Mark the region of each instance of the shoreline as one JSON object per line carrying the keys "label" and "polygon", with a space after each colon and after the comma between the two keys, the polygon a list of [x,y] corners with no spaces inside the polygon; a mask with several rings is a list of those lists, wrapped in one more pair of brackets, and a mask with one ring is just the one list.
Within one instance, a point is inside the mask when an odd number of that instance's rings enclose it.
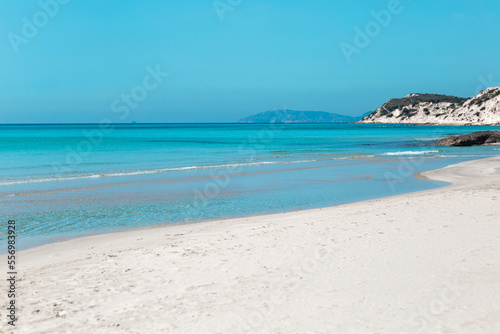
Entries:
{"label": "shoreline", "polygon": [[[500,157],[463,162],[440,169],[417,173],[416,177],[452,184],[434,189],[323,208],[218,220],[199,223],[159,226],[87,236],[37,246],[19,252],[21,279],[20,289],[19,334],[36,330],[50,332],[78,332],[83,328],[96,331],[163,332],[253,332],[304,331],[323,332],[396,331],[412,333],[426,325],[427,330],[452,328],[500,331],[500,283],[500,249],[498,245],[500,209],[494,204],[500,189]],[[445,308],[436,315],[428,309],[434,301]],[[9,330],[2,321],[0,329]],[[462,316],[468,311],[468,320]]]}
{"label": "shoreline", "polygon": [[[469,163],[473,164],[477,161],[483,161],[496,158],[493,157],[487,158],[470,160],[456,164],[450,165],[439,169],[413,173],[414,178],[424,181],[438,181],[448,184],[431,189],[419,191],[414,191],[402,194],[374,198],[373,199],[351,202],[339,205],[308,209],[287,211],[274,213],[260,213],[236,217],[230,217],[214,219],[209,219],[191,222],[184,222],[172,224],[168,223],[163,223],[156,225],[150,225],[137,228],[131,227],[115,230],[84,233],[73,236],[55,238],[55,240],[50,242],[38,244],[24,248],[20,251],[26,251],[41,247],[60,243],[69,242],[80,239],[97,237],[103,235],[129,233],[138,232],[144,230],[157,229],[161,229],[177,227],[188,225],[204,224],[219,221],[230,221],[251,218],[268,217],[299,212],[306,212],[318,210],[331,209],[336,207],[368,202],[383,199],[387,199],[414,194],[429,192],[438,190],[456,185],[460,179],[453,179],[449,177],[440,177],[440,171],[453,166]],[[0,256],[5,255],[5,253],[1,253]]]}
{"label": "shoreline", "polygon": [[[178,222],[174,223],[166,222],[150,225],[135,227],[132,226],[115,229],[81,232],[77,234],[68,234],[30,236],[25,239],[30,240],[20,248],[18,245],[18,251],[23,251],[46,245],[68,241],[76,239],[95,236],[103,234],[108,234],[128,232],[154,228],[163,228],[175,226],[180,226],[190,224],[200,224],[214,221],[238,219],[251,217],[268,216],[279,214],[285,214],[290,212],[305,211],[319,209],[324,209],[337,206],[367,201],[370,200],[402,195],[392,195],[376,197],[369,199],[359,199],[352,202],[344,203],[336,205],[318,206],[318,207],[295,209],[291,210],[285,209],[279,211],[248,214],[236,216],[231,216],[212,218],[204,218],[200,220]],[[378,162],[391,161],[396,161],[397,158],[391,157],[378,160]],[[405,194],[423,191],[421,190],[409,190]],[[429,180],[429,179],[417,177],[417,173],[413,173],[416,179]],[[142,183],[153,183],[162,181],[142,181]],[[357,163],[351,162],[347,165],[356,164],[368,164],[365,162]],[[7,250],[0,250],[0,255],[6,254]],[[440,188],[447,185],[440,185],[432,189]],[[116,184],[115,187],[124,184]],[[61,192],[69,190],[58,190]],[[126,184],[133,184],[131,183],[123,183]],[[107,185],[102,187],[109,187]]]}

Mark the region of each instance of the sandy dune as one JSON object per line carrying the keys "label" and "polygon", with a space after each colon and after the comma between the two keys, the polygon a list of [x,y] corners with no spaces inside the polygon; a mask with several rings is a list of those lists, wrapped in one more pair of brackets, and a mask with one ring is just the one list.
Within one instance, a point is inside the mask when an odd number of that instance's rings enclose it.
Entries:
{"label": "sandy dune", "polygon": [[[19,253],[20,265],[18,333],[500,333],[500,157],[460,164],[424,173],[425,177],[455,183],[445,188],[322,209],[178,226],[155,228],[86,237],[30,249]],[[0,332],[10,333],[2,305]],[[0,261],[6,263],[5,254]]]}

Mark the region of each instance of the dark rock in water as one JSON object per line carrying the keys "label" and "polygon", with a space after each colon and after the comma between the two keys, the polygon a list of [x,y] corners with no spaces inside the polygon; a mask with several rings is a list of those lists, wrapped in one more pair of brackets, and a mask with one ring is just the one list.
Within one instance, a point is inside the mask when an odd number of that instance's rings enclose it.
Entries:
{"label": "dark rock in water", "polygon": [[481,131],[459,136],[449,137],[440,140],[435,146],[473,146],[493,144],[500,143],[500,131]]}

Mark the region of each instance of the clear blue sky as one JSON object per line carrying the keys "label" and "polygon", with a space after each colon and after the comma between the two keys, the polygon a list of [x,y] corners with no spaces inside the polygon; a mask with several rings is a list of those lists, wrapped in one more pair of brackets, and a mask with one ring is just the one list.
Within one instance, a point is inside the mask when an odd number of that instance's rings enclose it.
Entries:
{"label": "clear blue sky", "polygon": [[[489,82],[500,86],[500,2],[495,0],[453,1],[402,0],[388,23],[376,26],[372,11],[388,10],[391,1],[369,0],[335,1],[261,0],[170,0],[132,1],[72,0],[56,9],[53,5],[47,7],[53,16],[44,13],[38,1],[0,0],[0,123],[25,122],[100,122],[104,117],[119,122],[230,122],[247,115],[278,108],[326,111],[349,115],[358,115],[376,108],[390,98],[403,96],[413,92],[430,92],[470,97]],[[369,42],[363,41],[347,62],[340,44],[355,46],[356,27],[363,31],[368,27],[372,36]],[[157,67],[170,74],[157,82],[147,73]],[[133,90],[135,95],[127,105],[122,94],[130,95]],[[57,0],[40,0],[47,5]],[[29,30],[32,24],[38,31]],[[144,89],[144,78],[149,90]]]}

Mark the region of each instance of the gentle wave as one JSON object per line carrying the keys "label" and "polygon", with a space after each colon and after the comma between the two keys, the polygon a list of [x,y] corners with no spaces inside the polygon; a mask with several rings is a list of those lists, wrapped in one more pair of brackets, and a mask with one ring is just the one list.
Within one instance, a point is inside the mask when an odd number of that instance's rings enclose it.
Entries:
{"label": "gentle wave", "polygon": [[205,166],[194,166],[184,167],[168,168],[145,170],[138,170],[134,171],[110,173],[96,174],[81,176],[55,177],[32,179],[28,179],[4,182],[0,182],[0,186],[7,185],[48,182],[61,181],[66,181],[97,178],[108,177],[130,176],[150,174],[160,173],[174,171],[197,170],[230,168],[243,167],[266,165],[298,163],[314,162],[318,160],[300,160],[296,161],[268,161],[247,163],[235,164],[229,164]]}
{"label": "gentle wave", "polygon": [[390,156],[409,155],[420,155],[432,153],[437,153],[441,151],[435,150],[428,150],[426,151],[408,151],[390,152],[385,153],[382,155]]}
{"label": "gentle wave", "polygon": [[417,138],[412,138],[412,140],[419,141],[431,141],[440,139],[440,137],[415,137]]}

